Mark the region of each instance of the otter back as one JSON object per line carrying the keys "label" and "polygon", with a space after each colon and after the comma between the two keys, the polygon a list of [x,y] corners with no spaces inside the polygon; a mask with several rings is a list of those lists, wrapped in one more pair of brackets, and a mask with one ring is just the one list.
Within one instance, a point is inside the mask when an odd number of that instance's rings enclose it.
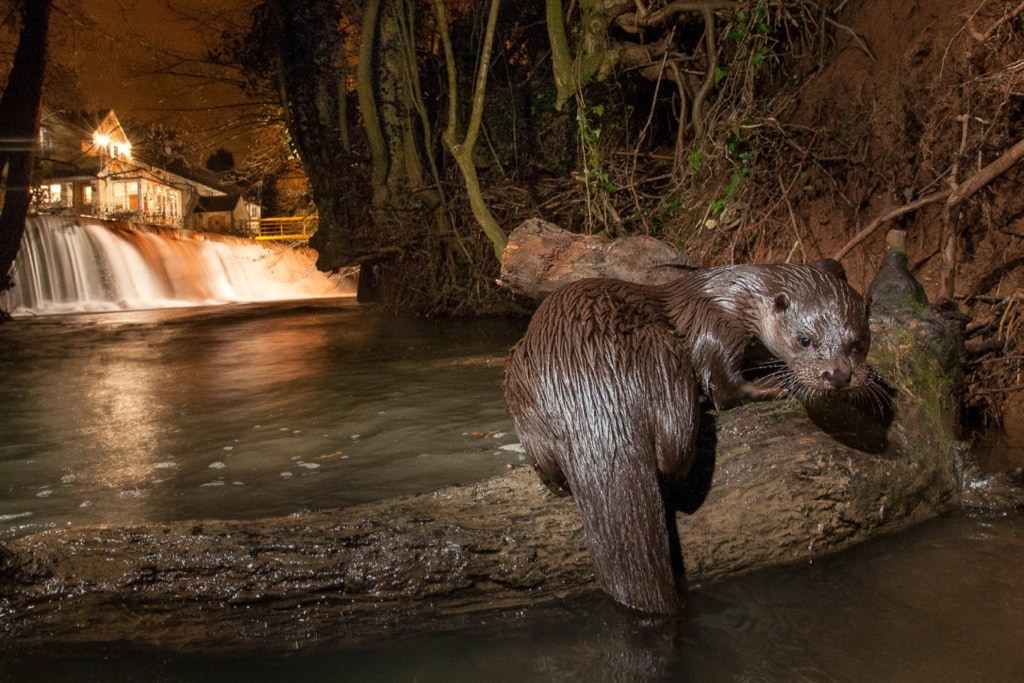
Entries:
{"label": "otter back", "polygon": [[579,507],[586,540],[601,587],[618,602],[644,612],[667,614],[678,612],[684,588],[679,556],[673,558],[675,519],[662,497],[662,487],[674,488],[683,482],[693,462],[698,414],[698,387],[685,347],[680,343],[654,289],[617,280],[596,279],[573,282],[550,295],[537,310],[522,340],[512,349],[506,365],[505,398],[515,428],[543,478],[553,485],[568,485]]}

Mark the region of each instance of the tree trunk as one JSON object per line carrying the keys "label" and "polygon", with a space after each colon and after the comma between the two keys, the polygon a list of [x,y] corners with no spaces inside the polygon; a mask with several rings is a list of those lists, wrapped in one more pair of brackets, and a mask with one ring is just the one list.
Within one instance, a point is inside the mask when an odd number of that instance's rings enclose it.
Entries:
{"label": "tree trunk", "polygon": [[2,205],[0,209],[0,293],[7,290],[14,285],[10,272],[19,251],[30,201],[30,188],[35,148],[39,127],[40,108],[45,71],[49,17],[51,5],[50,0],[35,0],[25,4],[22,28],[11,71],[0,102],[0,170],[4,176]]}
{"label": "tree trunk", "polygon": [[482,120],[486,97],[487,77],[490,69],[491,53],[500,0],[490,0],[485,36],[473,94],[470,120],[464,137],[460,142],[457,131],[458,111],[458,82],[454,57],[443,2],[435,1],[439,29],[445,50],[449,83],[449,107],[448,124],[443,135],[444,142],[455,159],[463,176],[472,212],[476,220],[492,244],[496,260],[500,261],[507,243],[507,236],[494,217],[486,203],[476,170],[474,152]]}
{"label": "tree trunk", "polygon": [[545,0],[546,23],[552,54],[552,73],[556,91],[556,110],[560,110],[573,94],[576,86],[576,81],[573,76],[574,72],[574,63],[569,47],[561,0]]}
{"label": "tree trunk", "polygon": [[319,254],[318,265],[322,270],[332,270],[357,263],[376,248],[376,237],[364,208],[366,204],[359,191],[366,181],[360,177],[367,172],[352,155],[346,144],[347,134],[339,129],[341,122],[346,120],[342,112],[347,105],[344,89],[337,86],[345,81],[345,71],[340,69],[338,57],[343,36],[337,29],[340,19],[338,4],[327,0],[299,3],[272,0],[268,5],[274,26],[276,71],[289,130],[303,164],[307,171],[320,220],[320,227],[310,242]]}
{"label": "tree trunk", "polygon": [[368,0],[363,10],[359,40],[359,53],[357,69],[357,95],[370,154],[371,169],[370,182],[373,205],[382,204],[385,198],[388,169],[387,147],[380,120],[374,84],[375,58],[378,26],[382,0]]}
{"label": "tree trunk", "polygon": [[[416,193],[423,188],[424,171],[422,161],[422,149],[417,137],[416,93],[420,87],[417,71],[409,66],[409,53],[415,55],[416,47],[410,7],[405,0],[390,0],[383,5],[378,25],[376,76],[374,86],[388,159],[387,164],[385,203],[374,206],[382,212],[377,221],[378,225],[385,224],[397,212],[420,211],[424,205]],[[410,221],[407,212],[399,221]]]}
{"label": "tree trunk", "polygon": [[[524,607],[598,593],[573,500],[549,494],[529,467],[473,485],[338,510],[260,521],[201,521],[114,528],[65,529],[13,540],[0,547],[0,635],[27,641],[139,642],[194,649],[264,647],[333,636],[356,637],[471,624],[482,612]],[[875,402],[862,410],[849,406],[804,406],[794,401],[756,404],[703,418],[700,457],[677,521],[690,586],[765,567],[804,562],[922,521],[961,504],[964,464],[955,432],[963,335],[962,321],[948,321],[927,309],[873,322],[872,364],[897,388],[891,403]]]}
{"label": "tree trunk", "polygon": [[580,3],[578,24],[574,27],[578,42],[574,57],[569,47],[569,41],[560,0],[546,0],[546,13],[548,36],[552,51],[553,73],[556,89],[556,109],[561,110],[565,103],[587,84],[595,80],[599,80],[611,74],[619,59],[619,51],[610,34],[614,17],[623,12],[626,5],[615,0],[585,0]]}

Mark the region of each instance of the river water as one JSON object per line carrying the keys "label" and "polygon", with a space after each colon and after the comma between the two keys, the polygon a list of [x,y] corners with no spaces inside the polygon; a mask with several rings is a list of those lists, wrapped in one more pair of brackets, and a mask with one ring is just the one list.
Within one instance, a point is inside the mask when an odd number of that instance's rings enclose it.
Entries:
{"label": "river water", "polygon": [[356,503],[411,491],[426,491],[499,473],[522,460],[501,403],[502,359],[522,325],[504,320],[443,322],[390,316],[378,310],[364,310],[349,297],[299,302],[37,318],[0,325],[0,435],[0,538],[72,524],[108,524],[196,518],[253,518]]}
{"label": "river water", "polygon": [[[295,302],[27,318],[0,327],[0,540],[62,526],[203,518],[249,518],[340,506],[486,478],[523,461],[501,399],[502,360],[524,324],[506,320],[434,320],[393,316],[345,298]],[[390,680],[969,681],[1024,681],[1024,516],[981,516],[959,513],[817,562],[692,588],[682,636],[669,646],[639,647],[616,612],[602,599],[483,616],[472,631],[387,638],[371,643],[322,642],[297,648],[269,642],[261,655],[193,654],[145,649],[129,643],[53,648],[8,643],[0,649],[0,680],[256,680]]]}

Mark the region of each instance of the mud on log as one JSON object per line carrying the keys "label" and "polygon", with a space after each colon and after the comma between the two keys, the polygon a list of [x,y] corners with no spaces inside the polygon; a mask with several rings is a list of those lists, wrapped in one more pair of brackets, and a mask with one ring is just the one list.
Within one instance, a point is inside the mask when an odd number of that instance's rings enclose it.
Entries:
{"label": "mud on log", "polygon": [[[550,495],[529,467],[475,484],[349,508],[259,521],[201,521],[119,528],[80,528],[54,531],[14,540],[0,547],[0,635],[9,643],[134,641],[183,648],[249,647],[462,625],[514,608],[598,593],[572,499]],[[868,412],[830,407],[807,408],[793,401],[757,404],[707,417],[701,460],[688,506],[696,510],[677,517],[690,586],[763,567],[807,561],[878,535],[914,524],[961,504],[961,450],[954,433],[962,326],[923,309],[875,324],[871,362],[897,387],[889,425]]]}

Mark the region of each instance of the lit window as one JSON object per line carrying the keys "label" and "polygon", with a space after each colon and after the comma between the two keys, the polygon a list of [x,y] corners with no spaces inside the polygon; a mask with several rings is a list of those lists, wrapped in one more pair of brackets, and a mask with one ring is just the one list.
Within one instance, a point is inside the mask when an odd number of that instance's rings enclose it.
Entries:
{"label": "lit window", "polygon": [[39,132],[39,142],[41,154],[45,157],[49,156],[52,150],[52,132],[49,126],[41,126]]}

